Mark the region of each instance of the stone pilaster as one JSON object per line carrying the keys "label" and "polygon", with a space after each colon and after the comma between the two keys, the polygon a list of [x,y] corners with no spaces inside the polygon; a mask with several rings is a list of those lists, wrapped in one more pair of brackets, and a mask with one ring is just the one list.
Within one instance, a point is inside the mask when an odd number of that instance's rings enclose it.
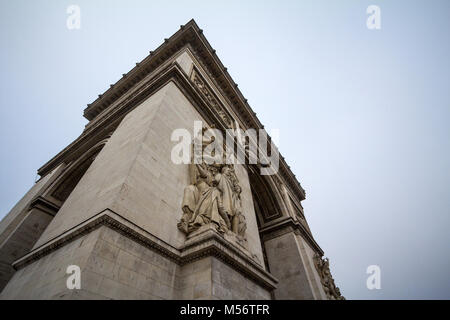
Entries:
{"label": "stone pilaster", "polygon": [[264,228],[261,232],[269,269],[271,274],[278,279],[278,284],[274,292],[275,299],[298,299],[302,300],[307,299],[314,300],[327,298],[321,286],[319,277],[314,267],[313,256],[314,252],[321,251],[313,239],[306,230],[298,221],[294,220],[289,217],[278,221]]}
{"label": "stone pilaster", "polygon": [[0,250],[0,291],[1,291],[13,275],[15,271],[12,265],[14,261],[26,254],[30,251],[55,215],[59,208],[41,197],[36,197],[30,204],[28,211],[22,219],[10,233],[6,239],[1,243]]}

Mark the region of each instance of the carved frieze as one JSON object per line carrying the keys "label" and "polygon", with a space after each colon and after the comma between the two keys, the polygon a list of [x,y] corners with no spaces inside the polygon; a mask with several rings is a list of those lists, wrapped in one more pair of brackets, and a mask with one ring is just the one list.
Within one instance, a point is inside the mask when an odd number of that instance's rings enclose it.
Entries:
{"label": "carved frieze", "polygon": [[218,100],[213,93],[212,90],[199,72],[194,67],[191,74],[191,80],[201,93],[203,97],[204,97],[228,128],[233,128],[233,120],[222,107]]}

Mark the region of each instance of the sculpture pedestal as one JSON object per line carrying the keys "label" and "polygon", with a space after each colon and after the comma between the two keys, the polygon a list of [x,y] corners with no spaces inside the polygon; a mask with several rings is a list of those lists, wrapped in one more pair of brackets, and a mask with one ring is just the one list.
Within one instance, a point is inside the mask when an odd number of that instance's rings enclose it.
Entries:
{"label": "sculpture pedestal", "polygon": [[230,231],[223,234],[218,233],[212,225],[204,225],[189,235],[182,250],[182,256],[185,264],[180,270],[180,293],[176,298],[185,299],[271,299],[271,292],[276,286],[277,280],[265,270],[256,255],[251,253],[246,245],[239,237]]}
{"label": "sculpture pedestal", "polygon": [[[230,231],[222,233],[217,231],[213,224],[207,224],[209,225],[204,225],[200,227],[196,230],[190,233],[186,238],[186,246],[190,243],[194,243],[202,239],[202,236],[207,236],[210,232],[214,232],[221,236],[225,240],[239,248],[245,251],[247,255],[253,257],[254,255],[250,253],[247,240],[241,237]],[[256,256],[256,261],[261,265],[262,265],[258,258]]]}

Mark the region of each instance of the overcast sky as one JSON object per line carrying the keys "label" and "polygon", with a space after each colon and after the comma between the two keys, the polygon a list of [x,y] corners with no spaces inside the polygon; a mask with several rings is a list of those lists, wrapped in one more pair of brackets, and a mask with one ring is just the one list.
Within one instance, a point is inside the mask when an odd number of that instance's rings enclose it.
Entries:
{"label": "overcast sky", "polygon": [[[398,0],[310,1],[105,1],[16,1],[0,1],[0,114],[2,124],[0,128],[0,217],[4,216],[34,183],[37,169],[77,137],[87,122],[82,116],[83,109],[137,63],[193,17],[196,21],[266,128],[280,129],[280,150],[307,193],[305,212],[315,238],[331,261],[331,271],[344,296],[350,299],[437,298],[450,299],[450,238],[449,234],[450,136],[450,46],[450,1],[402,1]],[[366,286],[368,265],[378,265],[381,269],[381,290],[368,290]],[[67,6],[77,4],[81,10],[81,30],[67,30]],[[379,5],[381,12],[381,30],[369,30],[366,25],[368,5]]]}

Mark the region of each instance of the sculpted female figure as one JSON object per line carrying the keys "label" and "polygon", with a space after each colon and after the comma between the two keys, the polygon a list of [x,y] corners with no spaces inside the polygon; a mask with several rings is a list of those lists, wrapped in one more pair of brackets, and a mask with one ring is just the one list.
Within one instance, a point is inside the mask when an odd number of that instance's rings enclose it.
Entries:
{"label": "sculpted female figure", "polygon": [[218,185],[222,186],[223,177],[219,173],[214,176],[212,181],[212,185],[204,188],[201,192],[200,197],[189,224],[189,229],[194,230],[203,225],[211,223],[215,224],[218,231],[223,232],[230,228],[230,223],[227,212],[223,203],[223,194]]}
{"label": "sculpted female figure", "polygon": [[[179,229],[187,234],[195,230],[204,225],[213,224],[219,232],[223,233],[230,230],[243,237],[246,228],[245,219],[241,212],[240,194],[241,190],[233,166],[225,163],[224,159],[220,161],[219,157],[223,157],[223,154],[215,154],[209,155],[204,153],[200,155],[202,161],[194,161],[190,164],[191,178],[191,184],[185,188],[182,205],[183,215],[178,225]],[[202,144],[200,150],[204,150],[206,146],[215,142],[214,137],[208,139],[203,136],[200,139],[193,142]],[[197,156],[194,151],[193,158]]]}
{"label": "sculpted female figure", "polygon": [[[194,153],[193,158],[200,156],[201,161],[194,161],[191,165],[191,184],[185,188],[182,206],[183,214],[182,218],[177,227],[187,234],[205,224],[213,223],[219,232],[224,232],[231,227],[227,211],[229,206],[227,202],[225,210],[223,203],[223,196],[224,192],[219,188],[223,188],[221,169],[224,165],[215,159],[208,159],[208,164],[204,162],[205,158],[210,156],[204,154],[198,155]],[[203,151],[205,147],[214,142],[214,137],[206,138],[202,135],[201,141],[197,140],[193,143],[200,143],[202,147],[199,149]]]}
{"label": "sculpted female figure", "polygon": [[[178,224],[178,228],[185,233],[189,233],[189,224],[190,224],[200,199],[208,188],[212,186],[213,178],[212,172],[208,169],[208,165],[202,162],[196,161],[196,159],[201,158],[204,147],[211,142],[211,139],[207,139],[202,135],[200,140],[197,136],[194,141],[194,145],[197,144],[201,145],[199,154],[196,153],[196,149],[192,147],[191,164],[189,165],[190,169],[191,184],[185,187],[182,205],[183,216]],[[202,133],[207,129],[203,128]]]}

